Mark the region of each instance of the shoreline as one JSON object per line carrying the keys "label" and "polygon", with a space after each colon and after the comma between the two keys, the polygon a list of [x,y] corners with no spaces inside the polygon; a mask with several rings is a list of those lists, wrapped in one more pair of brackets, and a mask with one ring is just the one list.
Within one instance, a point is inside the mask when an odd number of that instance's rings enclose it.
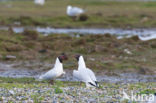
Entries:
{"label": "shoreline", "polygon": [[[5,63],[0,62],[0,77],[1,79],[6,78],[14,78],[18,80],[18,79],[23,78],[31,78],[29,79],[33,78],[37,79],[40,75],[45,73],[47,71],[54,66],[52,65],[54,64],[46,64],[48,63],[42,64],[43,66],[39,68],[38,68],[40,63],[36,64],[33,64],[33,63],[26,66],[26,65],[19,64],[18,62],[13,64],[8,63],[10,64],[3,62]],[[144,74],[141,72],[126,72],[114,70],[110,71],[106,70],[98,71],[100,70],[92,70],[95,71],[95,72],[98,82],[111,83],[138,83],[136,82],[143,83],[152,82],[156,82],[156,76],[155,72],[154,74],[148,73],[150,74]],[[66,75],[64,75],[60,78],[56,80],[65,81],[77,81],[72,75],[72,70],[74,70],[74,68],[67,68],[63,70],[66,72]],[[49,67],[46,66],[49,65]],[[48,68],[50,68],[49,69],[45,69]],[[35,65],[37,66],[34,66]]]}
{"label": "shoreline", "polygon": [[17,27],[18,26],[13,27],[9,26],[10,27],[4,26],[0,26],[0,30],[2,30],[9,31],[9,30],[15,33],[22,33],[26,30],[32,30],[37,32],[46,36],[48,35],[55,34],[66,34],[71,36],[75,36],[77,37],[81,35],[102,35],[106,34],[115,35],[118,39],[125,38],[129,38],[133,36],[138,36],[140,40],[145,41],[149,40],[154,39],[156,38],[155,33],[156,35],[156,28],[152,28],[148,29],[146,28],[138,29],[140,28],[130,29],[114,28],[61,28],[45,27],[29,27],[25,26],[27,27],[21,27],[23,26]]}

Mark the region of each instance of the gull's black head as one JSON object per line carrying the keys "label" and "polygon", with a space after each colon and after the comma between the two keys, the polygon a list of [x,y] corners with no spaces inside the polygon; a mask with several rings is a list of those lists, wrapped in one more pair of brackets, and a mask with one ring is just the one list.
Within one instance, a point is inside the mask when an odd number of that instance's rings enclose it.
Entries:
{"label": "gull's black head", "polygon": [[62,60],[67,60],[68,58],[66,54],[64,53],[62,53],[58,58],[61,63],[64,61]]}
{"label": "gull's black head", "polygon": [[75,57],[77,61],[79,61],[80,55],[78,54],[73,57]]}

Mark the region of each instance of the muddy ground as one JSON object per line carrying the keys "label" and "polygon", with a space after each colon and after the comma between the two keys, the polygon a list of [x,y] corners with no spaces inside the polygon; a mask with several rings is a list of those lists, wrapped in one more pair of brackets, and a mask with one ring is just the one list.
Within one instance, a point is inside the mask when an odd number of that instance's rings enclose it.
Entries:
{"label": "muddy ground", "polygon": [[[108,81],[115,80],[112,82],[117,82],[124,81],[122,78],[129,78],[125,81],[132,81],[134,82],[141,81],[147,82],[148,80],[153,81],[155,80],[156,70],[156,41],[155,39],[147,41],[142,41],[136,36],[129,38],[117,39],[117,37],[109,34],[101,35],[80,35],[80,37],[72,36],[64,34],[56,34],[44,36],[35,31],[26,30],[22,33],[18,34],[14,33],[10,30],[11,31],[0,31],[0,43],[1,75],[5,76],[10,75],[15,76],[13,75],[22,76],[18,73],[20,70],[24,77],[24,75],[30,76],[34,76],[34,74],[41,74],[47,71],[52,68],[54,62],[57,56],[64,52],[68,55],[69,59],[64,62],[64,69],[70,73],[66,75],[66,79],[72,78],[71,74],[72,70],[77,68],[77,62],[72,55],[79,54],[83,55],[86,61],[87,66],[93,70],[98,76],[99,80],[104,81]],[[11,75],[10,69],[8,74],[2,71],[7,71],[7,64],[9,67],[8,68],[13,68]],[[110,76],[113,76],[108,79],[100,79],[102,78],[106,78]],[[118,80],[114,79],[118,77]],[[133,77],[137,79],[133,80]],[[141,78],[147,78],[144,80]]]}

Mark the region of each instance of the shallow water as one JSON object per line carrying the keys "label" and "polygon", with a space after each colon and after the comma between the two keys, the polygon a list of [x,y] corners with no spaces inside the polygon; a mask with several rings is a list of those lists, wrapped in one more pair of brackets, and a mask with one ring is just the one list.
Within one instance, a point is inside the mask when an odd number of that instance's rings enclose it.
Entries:
{"label": "shallow water", "polygon": [[[71,28],[73,29],[67,28],[52,28],[48,27],[44,28],[38,27],[13,27],[13,31],[16,33],[20,33],[24,31],[24,29],[31,29],[35,30],[40,33],[45,35],[52,34],[67,34],[75,36],[90,34],[96,35],[97,34],[106,34],[108,33],[112,35],[116,35],[119,39],[121,38],[135,36],[133,35],[138,35],[138,37],[142,40],[147,40],[156,39],[156,28],[148,29],[128,29],[112,28],[111,29],[105,28],[101,29],[93,28],[78,28],[80,29],[76,28],[75,29]],[[8,27],[0,27],[0,30],[8,30]]]}
{"label": "shallow water", "polygon": [[38,74],[37,71],[25,68],[18,68],[12,67],[15,65],[13,64],[0,63],[0,77],[13,77],[17,78],[24,77],[36,77],[37,75],[35,74]]}
{"label": "shallow water", "polygon": [[[116,83],[129,83],[146,82],[156,82],[156,75],[144,75],[132,73],[123,73],[119,74],[118,72],[118,76],[114,76],[100,75],[96,74],[97,80],[101,82]],[[46,72],[41,72],[41,71],[36,69],[34,70],[26,68],[16,68],[15,69],[14,64],[12,64],[0,63],[0,77],[12,77],[16,78],[25,77],[30,77],[37,78],[42,74]],[[78,81],[72,77],[72,71],[66,70],[65,70],[66,71],[66,75],[65,75],[61,78],[57,80],[68,81]]]}

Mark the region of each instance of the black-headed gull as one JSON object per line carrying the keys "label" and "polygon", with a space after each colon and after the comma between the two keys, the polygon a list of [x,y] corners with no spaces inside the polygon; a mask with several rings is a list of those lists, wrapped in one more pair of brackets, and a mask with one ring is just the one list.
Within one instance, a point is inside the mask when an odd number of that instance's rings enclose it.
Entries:
{"label": "black-headed gull", "polygon": [[74,77],[83,82],[86,84],[86,87],[98,87],[97,79],[96,79],[95,75],[92,70],[86,67],[84,59],[82,55],[76,55],[75,58],[77,59],[78,63],[78,70],[74,70],[73,73],[73,77]]}
{"label": "black-headed gull", "polygon": [[63,60],[67,60],[67,56],[64,54],[60,55],[60,56],[56,58],[55,64],[53,68],[44,74],[39,77],[39,80],[52,80],[49,82],[53,83],[53,79],[54,81],[57,77],[58,78],[64,74],[66,73],[63,71]]}
{"label": "black-headed gull", "polygon": [[68,7],[67,5],[67,15],[73,17],[78,16],[83,13],[84,13],[84,10],[80,8],[76,7],[73,7],[69,5]]}

